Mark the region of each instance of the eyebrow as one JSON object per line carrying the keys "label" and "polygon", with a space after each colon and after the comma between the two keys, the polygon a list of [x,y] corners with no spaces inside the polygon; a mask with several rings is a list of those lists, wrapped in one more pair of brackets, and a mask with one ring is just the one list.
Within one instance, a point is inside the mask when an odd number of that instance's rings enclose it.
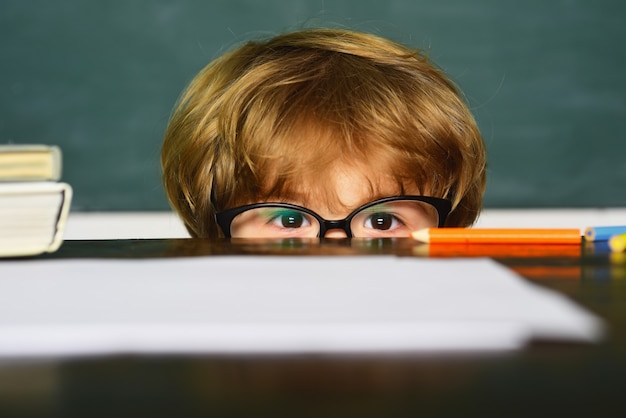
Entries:
{"label": "eyebrow", "polygon": [[391,176],[389,179],[389,183],[385,184],[391,193],[384,193],[383,179],[375,175],[371,178],[367,177],[368,193],[366,197],[362,199],[355,205],[346,205],[341,202],[341,194],[338,194],[336,199],[331,198],[332,194],[329,189],[318,186],[307,192],[298,190],[290,185],[294,183],[288,179],[286,182],[272,182],[265,190],[277,192],[273,194],[267,193],[260,193],[258,202],[265,202],[289,203],[308,208],[322,202],[329,211],[352,211],[365,204],[386,197],[405,195],[407,184],[403,184],[400,180]]}
{"label": "eyebrow", "polygon": [[[357,204],[348,206],[337,202],[335,205],[329,206],[328,202],[324,202],[325,206],[324,208],[332,212],[343,211],[350,213],[366,204],[383,198],[402,195],[399,193],[394,193],[390,194],[384,193],[378,193],[367,196],[367,198],[360,200]],[[310,198],[303,199],[301,198],[293,198],[289,196],[277,197],[269,197],[262,201],[266,202],[287,203],[299,206],[313,210],[317,213],[321,209],[318,207],[312,209],[311,206],[318,206],[310,204],[315,200]],[[385,203],[381,203],[374,208],[385,206]]]}

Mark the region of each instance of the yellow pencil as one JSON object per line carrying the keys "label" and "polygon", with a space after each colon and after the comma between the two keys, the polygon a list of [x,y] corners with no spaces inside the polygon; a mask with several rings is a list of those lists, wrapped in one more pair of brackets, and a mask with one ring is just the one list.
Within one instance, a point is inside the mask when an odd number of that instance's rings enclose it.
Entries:
{"label": "yellow pencil", "polygon": [[626,233],[624,234],[620,234],[612,236],[609,240],[609,246],[613,252],[623,252],[626,248]]}

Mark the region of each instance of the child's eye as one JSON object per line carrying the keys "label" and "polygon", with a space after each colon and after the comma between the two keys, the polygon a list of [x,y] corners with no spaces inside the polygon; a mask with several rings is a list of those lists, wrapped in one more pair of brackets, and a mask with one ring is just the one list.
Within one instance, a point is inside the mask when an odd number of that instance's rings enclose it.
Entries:
{"label": "child's eye", "polygon": [[280,227],[285,228],[298,228],[307,227],[311,225],[311,223],[305,214],[297,211],[289,210],[282,210],[272,215],[268,222]]}
{"label": "child's eye", "polygon": [[365,219],[364,224],[365,228],[380,230],[389,230],[397,228],[403,224],[397,217],[390,213],[381,212],[379,213],[372,213]]}

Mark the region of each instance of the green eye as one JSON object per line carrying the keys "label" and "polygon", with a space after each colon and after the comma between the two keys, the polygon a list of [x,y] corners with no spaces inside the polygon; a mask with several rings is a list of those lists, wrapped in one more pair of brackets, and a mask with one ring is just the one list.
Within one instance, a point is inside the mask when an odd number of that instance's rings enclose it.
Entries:
{"label": "green eye", "polygon": [[279,219],[283,227],[290,228],[297,228],[302,226],[305,220],[304,216],[300,213],[296,212],[281,214]]}
{"label": "green eye", "polygon": [[285,209],[275,209],[273,210],[269,210],[266,215],[268,219],[267,223],[284,228],[294,229],[303,227],[310,226],[310,223],[305,214],[301,212],[293,210]]}

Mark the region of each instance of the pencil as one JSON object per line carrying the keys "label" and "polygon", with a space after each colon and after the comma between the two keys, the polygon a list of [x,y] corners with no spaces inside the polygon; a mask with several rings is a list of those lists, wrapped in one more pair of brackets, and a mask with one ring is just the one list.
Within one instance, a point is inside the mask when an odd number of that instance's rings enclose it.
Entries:
{"label": "pencil", "polygon": [[468,228],[429,228],[412,232],[412,237],[419,241],[427,243],[465,243],[488,244],[581,244],[581,234],[579,229],[490,229]]}
{"label": "pencil", "polygon": [[566,258],[577,258],[581,256],[581,246],[557,244],[537,244],[533,245],[515,244],[476,244],[454,243],[441,243],[439,244],[422,244],[413,248],[413,255],[426,256],[435,258],[458,257],[480,257],[503,258],[553,258],[557,257]]}
{"label": "pencil", "polygon": [[607,241],[613,236],[618,234],[622,234],[626,233],[626,226],[601,226],[597,227],[590,227],[586,228],[584,233],[585,239],[592,241]]}
{"label": "pencil", "polygon": [[612,236],[609,240],[609,246],[613,252],[623,252],[626,248],[626,233],[622,234],[620,234]]}

